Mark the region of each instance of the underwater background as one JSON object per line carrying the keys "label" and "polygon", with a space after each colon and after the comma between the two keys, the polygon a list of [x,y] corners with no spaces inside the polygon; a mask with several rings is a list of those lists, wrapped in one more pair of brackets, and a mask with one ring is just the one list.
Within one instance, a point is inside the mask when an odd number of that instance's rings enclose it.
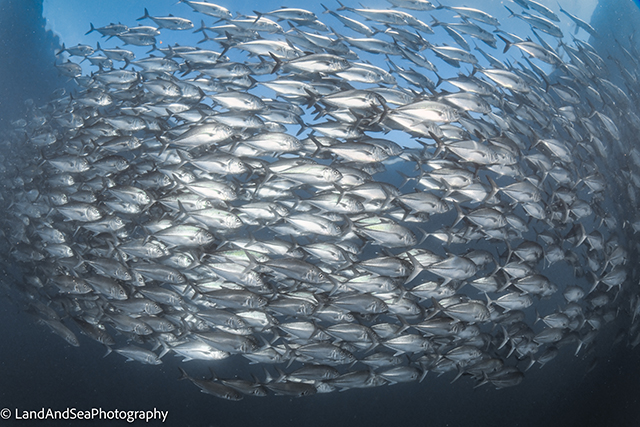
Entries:
{"label": "underwater background", "polygon": [[[0,300],[0,408],[35,410],[42,408],[64,409],[68,407],[137,410],[157,409],[170,412],[166,425],[193,426],[392,426],[629,426],[640,425],[640,353],[622,343],[613,346],[614,336],[599,336],[595,354],[573,356],[572,351],[564,351],[543,369],[531,368],[521,385],[500,390],[488,385],[475,389],[465,377],[450,385],[451,376],[428,374],[423,382],[324,394],[299,399],[276,396],[232,402],[202,394],[187,381],[178,381],[180,358],[166,357],[160,366],[126,363],[114,355],[104,358],[104,349],[81,336],[81,348],[74,348],[38,324],[15,303],[11,291],[6,290]],[[41,0],[0,0],[0,131],[24,114],[24,101],[29,98],[41,105],[56,88],[68,86],[68,78],[60,76],[53,66],[62,41],[47,29]],[[624,43],[640,22],[640,12],[635,2],[625,0],[600,0],[590,21],[601,37],[590,41],[602,56],[620,57],[615,39]],[[64,422],[0,420],[0,425],[68,425]],[[270,10],[264,3],[236,2],[232,10],[248,12],[254,8]],[[119,19],[118,11],[93,24],[97,26]],[[134,18],[140,16],[145,2],[130,2],[135,11]],[[89,21],[79,19],[77,23],[81,34],[88,30]],[[118,425],[124,421],[92,421],[91,425]],[[233,362],[224,365],[225,376],[234,376]],[[64,7],[65,2],[50,1],[56,8]],[[12,266],[7,265],[0,268],[10,273]],[[82,11],[74,10],[74,14],[82,16]],[[79,42],[69,41],[67,47]]]}

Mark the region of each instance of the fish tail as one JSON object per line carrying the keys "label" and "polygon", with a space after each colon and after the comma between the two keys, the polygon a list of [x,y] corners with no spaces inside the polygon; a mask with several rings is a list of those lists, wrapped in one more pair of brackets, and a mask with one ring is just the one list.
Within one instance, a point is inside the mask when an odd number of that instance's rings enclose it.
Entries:
{"label": "fish tail", "polygon": [[503,51],[503,53],[505,53],[509,50],[512,45],[512,42],[511,42],[504,37],[498,34],[498,37],[504,41],[505,43],[505,47]]}
{"label": "fish tail", "polygon": [[205,22],[204,24],[204,20],[201,20],[201,24],[200,28],[197,29],[193,31],[193,33],[202,32],[206,27]]}
{"label": "fish tail", "polygon": [[275,62],[276,63],[274,67],[271,72],[271,74],[275,74],[282,66],[283,62],[272,53],[270,51],[269,54]]}
{"label": "fish tail", "polygon": [[486,202],[492,198],[498,193],[499,189],[499,188],[493,179],[489,176],[487,176],[487,178],[491,186],[491,190],[483,200],[482,203]]}
{"label": "fish tail", "polygon": [[432,297],[431,299],[433,306],[434,312],[427,316],[426,316],[425,320],[428,320],[434,317],[443,310],[442,306],[439,303],[436,298]]}
{"label": "fish tail", "polygon": [[446,149],[444,144],[442,140],[436,135],[433,132],[429,131],[429,135],[436,143],[437,144],[437,148],[433,156],[433,158],[435,158],[442,152]]}
{"label": "fish tail", "polygon": [[179,370],[181,374],[181,378],[180,376],[179,380],[187,379],[191,379],[190,378],[186,371],[180,367],[178,367]]}
{"label": "fish tail", "polygon": [[518,15],[510,9],[505,5],[504,7],[509,11],[510,15],[507,17],[510,18]]}
{"label": "fish tail", "polygon": [[91,33],[96,30],[93,24],[91,22],[90,25],[90,30],[84,34],[87,35]]}
{"label": "fish tail", "polygon": [[412,273],[409,275],[405,281],[405,285],[406,284],[410,282],[414,279],[423,271],[424,271],[424,268],[420,262],[409,252],[407,252],[407,254],[411,263],[413,267]]}
{"label": "fish tail", "polygon": [[145,12],[143,16],[137,19],[137,21],[139,21],[150,17],[150,16],[148,12],[147,8],[144,8],[144,12]]}
{"label": "fish tail", "polygon": [[197,42],[197,44],[203,43],[203,42],[207,41],[212,40],[204,30],[205,29],[201,29],[202,32],[204,37],[203,39]]}
{"label": "fish tail", "polygon": [[112,350],[110,346],[106,346],[107,350],[104,356],[102,357],[106,357],[113,352],[112,351]]}

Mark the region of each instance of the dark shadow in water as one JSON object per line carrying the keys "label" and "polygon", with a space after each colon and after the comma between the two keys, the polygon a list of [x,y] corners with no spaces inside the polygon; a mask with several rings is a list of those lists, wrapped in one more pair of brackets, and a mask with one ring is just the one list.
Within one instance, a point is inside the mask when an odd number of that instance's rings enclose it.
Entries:
{"label": "dark shadow in water", "polygon": [[64,85],[67,79],[58,76],[58,72],[53,66],[55,59],[55,52],[59,47],[59,40],[51,31],[45,31],[45,20],[42,15],[43,9],[43,0],[0,0],[0,128],[4,127],[11,121],[22,117],[24,113],[24,100],[33,99],[37,104],[41,104],[48,99],[49,94],[56,88]]}

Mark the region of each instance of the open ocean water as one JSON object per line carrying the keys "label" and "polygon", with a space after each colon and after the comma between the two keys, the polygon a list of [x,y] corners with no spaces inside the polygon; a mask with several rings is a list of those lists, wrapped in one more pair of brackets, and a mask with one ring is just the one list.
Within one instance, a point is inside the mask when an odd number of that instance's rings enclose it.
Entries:
{"label": "open ocean water", "polygon": [[[188,381],[179,381],[179,366],[207,375],[207,362],[184,362],[169,353],[158,366],[128,362],[115,353],[104,358],[105,348],[77,332],[81,346],[74,348],[26,313],[19,295],[11,289],[1,292],[0,305],[0,407],[13,411],[76,408],[80,410],[154,410],[169,411],[165,425],[233,427],[340,426],[360,427],[389,426],[513,426],[640,426],[640,352],[627,346],[627,340],[613,345],[614,337],[621,328],[628,328],[628,319],[616,319],[599,334],[596,346],[586,354],[573,355],[573,344],[542,369],[535,364],[518,386],[500,389],[488,384],[474,390],[474,380],[464,376],[451,385],[452,373],[439,376],[430,372],[422,382],[322,394],[303,398],[270,395],[262,398],[247,397],[239,402],[226,401],[202,393]],[[42,0],[0,0],[0,130],[24,115],[24,101],[32,98],[37,105],[47,101],[50,92],[60,87],[70,87],[69,78],[60,75],[53,66],[61,41],[50,31],[45,31]],[[603,58],[624,58],[613,38],[628,44],[629,36],[640,22],[640,14],[635,3],[628,0],[600,0],[590,21],[602,36],[591,42]],[[77,425],[126,425],[125,421],[23,421],[12,418],[0,421],[0,426]],[[215,370],[224,377],[241,376],[246,365],[230,360],[217,364]],[[256,8],[270,9],[261,3],[240,2],[232,8],[247,13]],[[96,27],[119,20],[115,10],[111,15],[92,22]],[[154,15],[153,2],[131,2],[139,16],[146,5]],[[7,284],[15,278],[15,265],[3,265]],[[81,33],[89,30],[89,22],[76,22]],[[174,7],[176,16],[188,9],[184,5]],[[64,7],[65,2],[50,1],[54,7]],[[551,279],[558,282],[572,278],[558,276]],[[145,425],[139,419],[132,425]],[[161,425],[156,419],[150,425]]]}

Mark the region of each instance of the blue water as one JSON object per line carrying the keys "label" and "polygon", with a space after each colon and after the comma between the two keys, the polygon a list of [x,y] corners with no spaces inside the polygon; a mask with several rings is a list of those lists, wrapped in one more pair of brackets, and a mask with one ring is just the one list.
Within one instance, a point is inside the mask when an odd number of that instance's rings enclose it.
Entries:
{"label": "blue water", "polygon": [[[365,390],[353,390],[297,399],[285,397],[247,398],[239,402],[224,401],[201,393],[189,382],[179,381],[178,358],[166,357],[160,367],[125,362],[113,355],[103,359],[104,350],[81,335],[81,348],[71,347],[43,326],[34,325],[30,317],[4,301],[0,305],[1,329],[4,343],[0,350],[0,407],[38,410],[43,407],[61,410],[70,407],[86,410],[93,408],[135,410],[159,409],[170,412],[166,425],[177,426],[375,426],[634,426],[640,423],[639,397],[637,380],[640,376],[640,356],[620,344],[612,349],[604,341],[597,356],[597,366],[587,374],[592,358],[575,357],[565,350],[543,369],[533,367],[522,384],[513,388],[497,390],[489,385],[473,390],[473,381],[463,378],[451,385],[452,375],[437,377],[430,372],[423,383],[391,386]],[[78,421],[68,424],[64,422],[28,423],[15,421],[6,425],[83,425]],[[126,425],[125,421],[92,422],[91,425]]]}
{"label": "blue water", "polygon": [[9,120],[22,117],[24,100],[29,99],[44,101],[52,90],[64,84],[65,80],[57,77],[57,72],[52,66],[55,59],[54,53],[59,43],[52,33],[44,31],[45,22],[42,16],[42,1],[10,1],[2,0],[0,4],[0,50],[3,59],[0,65],[0,128],[6,127]]}
{"label": "blue water", "polygon": [[[437,377],[430,372],[422,383],[332,393],[304,399],[271,396],[264,398],[246,398],[240,402],[228,402],[201,393],[188,381],[177,381],[180,359],[167,356],[159,367],[125,362],[120,356],[113,354],[103,359],[104,349],[80,334],[81,348],[72,347],[20,309],[3,290],[0,300],[0,407],[15,410],[65,409],[148,410],[155,408],[169,412],[167,426],[306,426],[372,426],[547,426],[640,426],[640,352],[626,348],[624,342],[612,347],[616,326],[609,325],[610,334],[601,334],[595,353],[573,357],[572,350],[564,351],[542,370],[534,366],[519,387],[499,390],[487,385],[474,390],[472,381],[465,377],[450,385],[451,375]],[[66,79],[58,77],[52,65],[57,42],[51,33],[45,33],[41,6],[37,0],[0,0],[0,58],[12,58],[0,62],[0,129],[20,116],[24,99],[32,98],[37,103],[43,102],[54,88],[64,85]],[[631,2],[601,0],[607,5],[598,7],[592,23],[607,36],[593,43],[607,56],[611,38],[626,39],[633,24],[639,21],[628,17],[640,15]],[[0,421],[0,425],[86,425],[82,422]],[[91,426],[127,425],[124,421],[92,421]],[[235,367],[229,364],[225,368],[226,376],[233,376]],[[198,364],[189,366],[191,373],[198,370]],[[203,364],[198,372],[207,375]],[[134,425],[143,425],[145,421],[136,421]],[[4,266],[10,275],[10,266]]]}

